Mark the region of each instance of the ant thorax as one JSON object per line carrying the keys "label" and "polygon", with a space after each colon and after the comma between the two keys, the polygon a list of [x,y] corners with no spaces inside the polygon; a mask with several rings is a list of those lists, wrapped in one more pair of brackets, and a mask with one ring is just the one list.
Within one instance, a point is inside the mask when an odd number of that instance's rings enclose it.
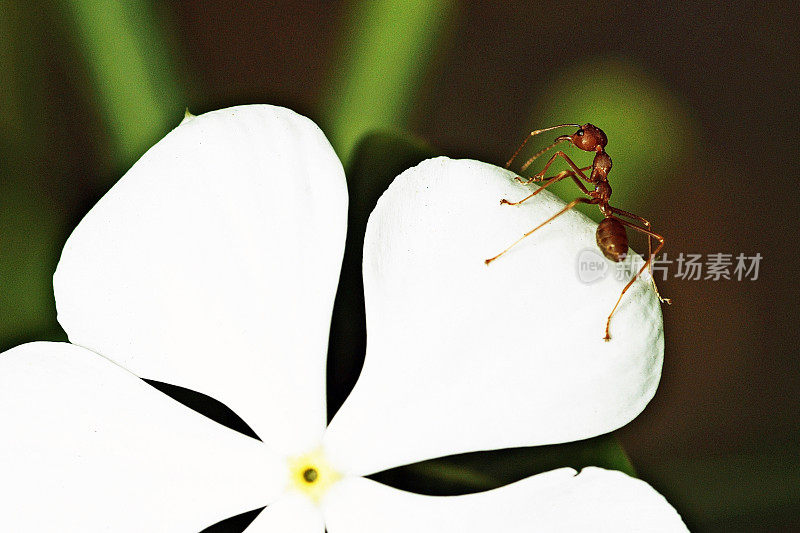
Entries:
{"label": "ant thorax", "polygon": [[612,167],[612,160],[606,151],[598,151],[593,160],[591,173],[589,179],[591,182],[607,181],[607,177]]}

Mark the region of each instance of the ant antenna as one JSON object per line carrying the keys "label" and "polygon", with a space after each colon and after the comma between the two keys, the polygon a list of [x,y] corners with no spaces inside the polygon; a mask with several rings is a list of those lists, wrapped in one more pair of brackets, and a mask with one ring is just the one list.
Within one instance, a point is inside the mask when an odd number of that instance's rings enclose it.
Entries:
{"label": "ant antenna", "polygon": [[541,150],[535,154],[527,161],[520,167],[520,172],[524,172],[536,159],[546,152],[560,143],[568,140],[571,138],[568,136],[560,136],[551,144],[545,148]]}
{"label": "ant antenna", "polygon": [[[512,162],[525,146],[530,139],[536,135],[559,128],[564,127],[580,127],[580,124],[561,124],[556,126],[555,126],[533,131],[530,134],[514,153],[505,166],[509,168]],[[541,155],[541,151],[537,156]],[[552,147],[551,145],[548,149]]]}

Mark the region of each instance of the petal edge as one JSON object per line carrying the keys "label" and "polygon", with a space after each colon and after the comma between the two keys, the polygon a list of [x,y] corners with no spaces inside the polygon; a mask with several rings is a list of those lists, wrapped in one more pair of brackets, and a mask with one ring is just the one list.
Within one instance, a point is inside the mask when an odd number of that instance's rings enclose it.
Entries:
{"label": "petal edge", "polygon": [[87,215],[67,241],[54,280],[58,318],[73,343],[105,355],[140,376],[196,390],[225,403],[249,424],[264,441],[287,453],[317,445],[326,424],[325,395],[325,362],[330,319],[344,246],[347,200],[343,169],[325,136],[313,122],[285,108],[254,104],[203,114],[183,123],[147,152]]}
{"label": "petal edge", "polygon": [[0,515],[7,530],[17,532],[68,531],[171,531],[192,533],[229,516],[269,503],[281,494],[286,480],[282,464],[262,443],[221,426],[179,404],[105,358],[70,344],[41,342],[20,346],[0,355],[0,423],[4,437],[0,441],[0,471],[4,472],[0,492]]}
{"label": "petal edge", "polygon": [[[500,198],[522,198],[532,190],[515,182],[511,172],[477,161],[438,158],[425,161],[400,175],[381,198],[369,222],[363,255],[368,335],[367,357],[358,383],[325,433],[326,450],[340,471],[363,475],[408,463],[465,452],[576,441],[605,433],[624,425],[641,412],[657,390],[663,358],[663,334],[660,304],[646,280],[635,282],[612,321],[612,341],[603,342],[605,320],[626,281],[609,276],[592,284],[581,283],[575,268],[581,250],[595,248],[595,223],[574,210],[561,216],[488,267],[483,262],[565,205],[546,191],[520,206],[500,206]],[[627,260],[630,265],[641,265],[638,255]]]}

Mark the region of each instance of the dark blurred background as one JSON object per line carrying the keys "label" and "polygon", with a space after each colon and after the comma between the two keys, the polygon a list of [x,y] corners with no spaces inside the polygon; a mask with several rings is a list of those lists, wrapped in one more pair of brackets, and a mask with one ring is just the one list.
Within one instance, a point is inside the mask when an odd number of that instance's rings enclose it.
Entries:
{"label": "dark blurred background", "polygon": [[[690,253],[762,254],[758,280],[676,280],[674,264],[659,289],[675,303],[665,308],[666,350],[663,379],[655,399],[640,417],[617,432],[640,476],[665,494],[696,531],[800,531],[800,370],[797,268],[796,189],[798,159],[798,9],[795,3],[593,2],[445,2],[401,1],[328,2],[134,1],[121,3],[92,0],[0,0],[0,350],[28,340],[64,338],[55,321],[51,279],[64,240],[85,212],[145,150],[179,122],[186,106],[195,114],[230,105],[261,102],[286,105],[318,121],[346,163],[358,138],[374,128],[402,128],[426,140],[437,153],[503,163],[530,130],[563,122],[594,122],[608,133],[615,205],[645,216],[666,239],[667,259]],[[558,191],[568,199],[575,193],[567,185]]]}

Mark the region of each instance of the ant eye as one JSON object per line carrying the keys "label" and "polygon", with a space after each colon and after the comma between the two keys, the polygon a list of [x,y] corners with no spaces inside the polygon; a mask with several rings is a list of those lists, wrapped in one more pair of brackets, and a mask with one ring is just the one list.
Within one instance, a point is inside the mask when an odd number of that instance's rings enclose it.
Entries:
{"label": "ant eye", "polygon": [[579,129],[576,133],[577,136],[583,136],[584,132],[583,129]]}

